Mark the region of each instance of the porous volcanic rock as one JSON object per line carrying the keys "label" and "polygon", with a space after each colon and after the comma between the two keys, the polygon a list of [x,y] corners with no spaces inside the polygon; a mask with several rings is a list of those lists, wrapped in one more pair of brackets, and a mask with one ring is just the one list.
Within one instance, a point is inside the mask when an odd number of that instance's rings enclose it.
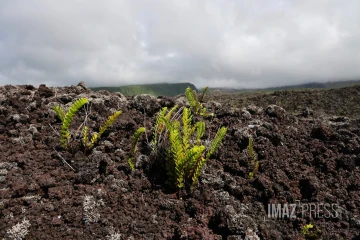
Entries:
{"label": "porous volcanic rock", "polygon": [[[213,117],[194,116],[194,120],[203,120],[206,124],[206,133],[202,142],[207,145],[221,126],[226,126],[228,131],[218,151],[210,158],[195,188],[182,190],[181,200],[165,185],[164,157],[154,156],[149,145],[157,112],[163,107],[172,107],[177,103],[186,104],[185,99],[161,97],[157,98],[147,95],[125,97],[120,93],[92,92],[83,84],[76,86],[54,88],[42,85],[38,88],[29,85],[0,87],[0,238],[49,239],[311,239],[309,235],[302,235],[302,228],[309,223],[314,225],[313,234],[322,239],[360,239],[360,116],[337,114],[334,106],[327,108],[329,102],[334,102],[331,94],[348,98],[349,93],[358,96],[359,87],[342,89],[345,94],[339,94],[340,90],[302,95],[289,91],[243,97],[243,96],[223,94],[212,100],[211,95],[205,97],[205,104],[214,113]],[[120,109],[123,113],[105,132],[93,149],[86,151],[76,141],[66,150],[61,148],[59,135],[61,124],[52,107],[57,105],[67,109],[75,100],[83,97],[89,98],[91,104],[77,113],[70,127],[75,138],[77,129],[85,120],[92,132],[97,132],[111,113]],[[135,158],[135,170],[131,171],[126,160],[133,150],[133,134],[141,126],[146,126],[146,133],[141,136]],[[249,137],[253,138],[253,146],[259,166],[253,178],[248,177],[254,166],[247,148]],[[328,109],[331,114],[319,114],[319,108]],[[340,102],[345,113],[350,107],[344,102]],[[324,206],[329,207],[330,215],[325,215]],[[297,204],[288,214],[285,209]],[[299,115],[305,106],[311,109]],[[314,211],[305,211],[305,207],[312,207]],[[281,206],[281,212],[273,208]],[[286,98],[290,101],[282,104]]]}

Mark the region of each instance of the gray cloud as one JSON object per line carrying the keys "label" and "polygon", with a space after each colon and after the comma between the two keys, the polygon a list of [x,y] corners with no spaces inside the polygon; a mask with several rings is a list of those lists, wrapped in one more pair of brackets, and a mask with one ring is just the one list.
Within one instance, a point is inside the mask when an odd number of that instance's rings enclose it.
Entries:
{"label": "gray cloud", "polygon": [[358,26],[360,19],[360,2],[356,0],[326,0],[308,1],[300,0],[286,1],[274,0],[264,1],[176,0],[92,1],[80,0],[68,1],[46,0],[1,0],[0,5],[0,85],[9,84],[30,84],[37,85],[43,83],[52,86],[74,85],[83,80],[90,86],[164,82],[192,82],[201,87],[206,85],[225,87],[264,87],[293,84],[312,81],[323,81],[360,78],[360,30]]}

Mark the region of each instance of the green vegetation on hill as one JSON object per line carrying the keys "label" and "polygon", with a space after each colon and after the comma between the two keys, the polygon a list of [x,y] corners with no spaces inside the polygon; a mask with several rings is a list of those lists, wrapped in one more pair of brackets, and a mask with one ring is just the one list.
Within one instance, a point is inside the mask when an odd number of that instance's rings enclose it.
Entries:
{"label": "green vegetation on hill", "polygon": [[157,84],[135,85],[126,86],[112,87],[97,87],[91,88],[93,91],[106,90],[110,92],[120,92],[126,96],[129,96],[141,94],[150,94],[157,97],[158,96],[167,96],[171,97],[176,95],[183,94],[188,86],[192,89],[196,91],[198,91],[194,84],[188,83],[173,83],[175,84],[167,83],[162,83],[161,84]]}

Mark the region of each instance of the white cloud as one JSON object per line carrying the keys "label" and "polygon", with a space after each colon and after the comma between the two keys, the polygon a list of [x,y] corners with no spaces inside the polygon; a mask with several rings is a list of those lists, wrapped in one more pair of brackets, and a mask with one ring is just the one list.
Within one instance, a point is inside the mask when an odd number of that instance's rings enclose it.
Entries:
{"label": "white cloud", "polygon": [[190,81],[198,86],[263,87],[314,81],[340,80],[360,77],[360,54],[356,54],[360,46],[360,32],[358,28],[360,1],[321,0],[313,1],[296,0],[292,1],[270,0],[266,1],[204,0],[176,0],[90,1],[81,0],[73,1],[41,0],[2,0],[0,4],[0,84],[37,84],[45,83],[52,86],[71,85],[83,80],[88,86],[111,85],[122,85],[140,83]]}

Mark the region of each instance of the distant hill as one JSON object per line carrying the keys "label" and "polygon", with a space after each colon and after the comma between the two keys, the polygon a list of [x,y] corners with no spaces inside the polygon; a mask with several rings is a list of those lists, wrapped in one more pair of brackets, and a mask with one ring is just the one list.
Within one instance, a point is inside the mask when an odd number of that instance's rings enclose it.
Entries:
{"label": "distant hill", "polygon": [[316,89],[334,89],[346,87],[356,85],[360,85],[360,80],[352,80],[350,81],[338,81],[334,82],[318,83],[317,82],[294,85],[282,86],[269,88],[253,89],[245,89],[223,88],[209,88],[209,91],[214,92],[270,92],[282,90],[295,90]]}
{"label": "distant hill", "polygon": [[[120,92],[127,96],[142,94],[150,94],[154,96],[167,96],[171,97],[176,95],[183,94],[188,86],[197,91],[198,92],[203,90],[201,89],[197,89],[194,84],[190,83],[161,83],[157,84],[153,84],[135,85],[112,87],[95,87],[91,88],[93,91],[106,90],[110,92]],[[245,93],[262,92],[272,92],[282,90],[294,90],[317,89],[335,89],[355,85],[360,85],[360,80],[353,80],[351,81],[341,81],[321,83],[313,82],[315,83],[308,83],[297,85],[292,85],[258,89],[246,89],[224,88],[213,88],[209,87],[209,92],[241,92]]]}
{"label": "distant hill", "polygon": [[91,88],[93,91],[106,90],[110,92],[120,92],[126,96],[129,96],[141,94],[150,94],[157,97],[158,96],[168,96],[170,97],[185,93],[185,91],[188,86],[197,91],[198,91],[194,84],[190,83],[162,83],[158,84],[154,84],[136,85],[123,86],[113,87],[97,87]]}

